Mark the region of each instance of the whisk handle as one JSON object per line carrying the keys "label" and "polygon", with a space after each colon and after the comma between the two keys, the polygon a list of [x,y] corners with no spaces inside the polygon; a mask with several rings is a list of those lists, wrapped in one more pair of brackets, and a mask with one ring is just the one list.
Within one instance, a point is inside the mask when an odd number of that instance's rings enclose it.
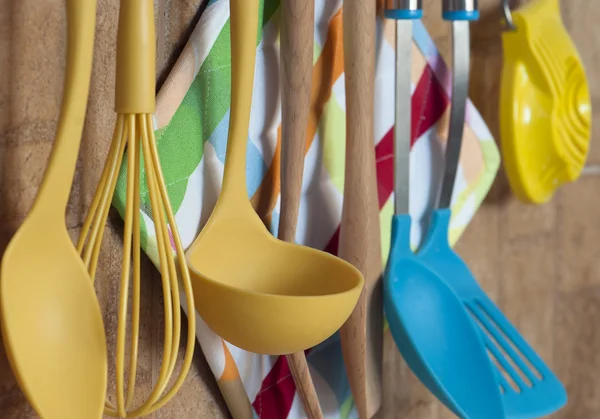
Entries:
{"label": "whisk handle", "polygon": [[118,26],[115,103],[115,112],[125,114],[153,114],[155,109],[156,55],[154,9],[154,0],[121,0]]}

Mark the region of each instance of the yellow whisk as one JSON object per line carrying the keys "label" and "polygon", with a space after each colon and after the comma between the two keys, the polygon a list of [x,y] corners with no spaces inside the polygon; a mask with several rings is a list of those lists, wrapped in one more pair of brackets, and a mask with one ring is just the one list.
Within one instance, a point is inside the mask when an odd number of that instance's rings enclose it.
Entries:
{"label": "yellow whisk", "polygon": [[[106,401],[104,414],[122,418],[146,415],[165,405],[176,393],[184,382],[191,365],[195,343],[195,315],[189,316],[187,345],[182,366],[170,389],[166,391],[176,366],[181,330],[180,287],[183,287],[189,313],[195,313],[190,277],[185,263],[184,252],[169,201],[156,147],[152,119],[155,108],[155,50],[154,7],[153,0],[123,0],[120,7],[118,37],[115,107],[118,116],[109,153],[100,180],[84,223],[77,247],[92,278],[95,277],[104,229],[125,150],[127,154],[127,182],[123,258],[121,274],[116,351],[116,405]],[[148,399],[137,408],[131,408],[134,397],[137,366],[140,312],[140,169],[142,157],[145,170],[151,210],[155,229],[164,297],[164,309],[165,313],[163,359],[158,378]],[[132,284],[131,321],[131,334],[127,388],[125,393],[125,347],[127,338],[128,310],[130,280]],[[175,250],[171,245],[169,225],[171,229]]]}

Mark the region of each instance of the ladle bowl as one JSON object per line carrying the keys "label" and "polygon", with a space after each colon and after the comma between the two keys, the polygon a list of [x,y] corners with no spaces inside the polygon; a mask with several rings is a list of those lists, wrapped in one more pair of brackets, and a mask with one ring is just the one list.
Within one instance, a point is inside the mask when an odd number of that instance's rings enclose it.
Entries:
{"label": "ladle bowl", "polygon": [[197,310],[213,331],[235,346],[256,353],[277,355],[298,352],[316,345],[334,334],[348,318],[357,302],[364,283],[361,273],[352,265],[327,253],[308,247],[281,241],[270,234],[248,202],[234,213],[224,206],[218,206],[193,247],[188,250],[187,257],[194,289]]}

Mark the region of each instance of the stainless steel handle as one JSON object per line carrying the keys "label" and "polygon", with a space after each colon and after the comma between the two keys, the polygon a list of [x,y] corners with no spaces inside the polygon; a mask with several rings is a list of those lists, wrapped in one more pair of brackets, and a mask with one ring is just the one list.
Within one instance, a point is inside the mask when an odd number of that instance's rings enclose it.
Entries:
{"label": "stainless steel handle", "polygon": [[413,21],[422,18],[422,0],[386,0],[385,14],[387,18],[396,20],[396,42],[395,73],[395,114],[394,137],[394,174],[395,214],[409,214],[410,160],[411,122],[411,62]]}
{"label": "stainless steel handle", "polygon": [[478,10],[478,4],[477,0],[443,0],[443,9],[444,13],[451,12],[464,12],[462,11],[470,12]]}
{"label": "stainless steel handle", "polygon": [[508,0],[503,0],[502,3],[502,11],[504,16],[505,22],[505,31],[513,31],[517,29],[514,23],[510,7],[510,1]]}
{"label": "stainless steel handle", "polygon": [[422,0],[385,0],[385,10],[405,10],[416,11],[422,9]]}
{"label": "stainless steel handle", "polygon": [[458,168],[464,128],[469,82],[470,40],[469,21],[478,19],[479,15],[477,0],[443,0],[443,18],[452,22],[452,50],[453,56],[451,108],[448,139],[446,148],[445,165],[441,191],[438,202],[438,208],[450,208],[454,185]]}

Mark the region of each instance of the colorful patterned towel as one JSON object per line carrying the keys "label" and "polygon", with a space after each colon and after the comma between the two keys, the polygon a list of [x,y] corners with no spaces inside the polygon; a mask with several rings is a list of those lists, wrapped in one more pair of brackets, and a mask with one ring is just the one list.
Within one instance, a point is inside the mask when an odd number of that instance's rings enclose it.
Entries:
{"label": "colorful patterned towel", "polygon": [[[231,83],[230,72],[229,0],[211,0],[171,73],[158,95],[154,120],[159,153],[171,201],[184,246],[189,246],[210,215],[219,192],[223,171],[228,127]],[[345,111],[341,0],[316,0],[314,63],[309,129],[312,140],[305,157],[304,179],[296,239],[300,243],[336,254],[341,211],[344,174]],[[425,28],[417,22],[414,30],[412,120],[411,185],[410,208],[413,217],[412,246],[418,246],[441,179],[444,146],[448,125],[450,76]],[[247,157],[247,181],[249,194],[258,211],[275,235],[277,231],[279,213],[280,122],[281,118],[278,81],[279,0],[263,0],[256,60],[256,70]],[[197,338],[231,410],[247,409],[246,415],[268,419],[305,418],[285,357],[263,356],[246,352],[223,341],[197,316]],[[382,249],[385,263],[389,248],[393,199],[393,139],[394,27],[392,21],[379,22],[376,80],[375,139],[381,220]],[[452,206],[451,241],[455,242],[471,219],[490,187],[499,165],[499,154],[491,135],[476,109],[469,103],[459,170]],[[345,373],[337,334],[309,352],[308,360],[322,407],[327,418],[357,418]],[[154,263],[158,264],[156,243],[146,195],[142,195],[142,247]],[[125,173],[122,169],[113,205],[123,214],[125,199]]]}

